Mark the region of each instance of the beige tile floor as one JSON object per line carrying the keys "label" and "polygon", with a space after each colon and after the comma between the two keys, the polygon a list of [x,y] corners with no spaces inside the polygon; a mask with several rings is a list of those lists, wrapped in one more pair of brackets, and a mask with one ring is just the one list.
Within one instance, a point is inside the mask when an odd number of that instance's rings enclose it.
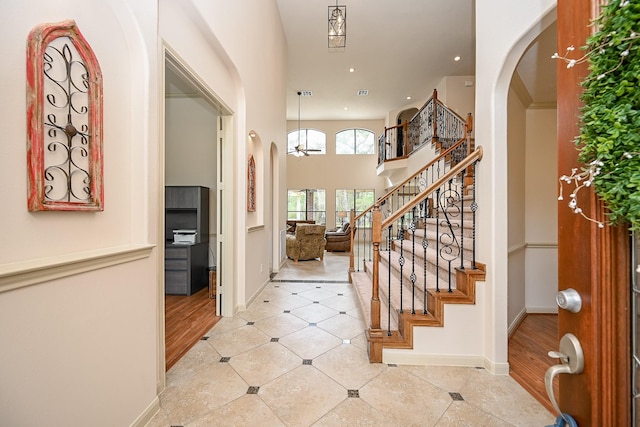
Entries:
{"label": "beige tile floor", "polygon": [[553,416],[508,376],[494,376],[483,369],[460,367],[425,366],[395,366],[368,363],[362,321],[351,285],[347,281],[348,255],[329,252],[323,261],[289,262],[272,280],[246,311],[220,321],[167,373],[167,387],[160,397],[161,410],[147,426],[312,426],[316,427],[351,426],[543,426],[553,424]]}

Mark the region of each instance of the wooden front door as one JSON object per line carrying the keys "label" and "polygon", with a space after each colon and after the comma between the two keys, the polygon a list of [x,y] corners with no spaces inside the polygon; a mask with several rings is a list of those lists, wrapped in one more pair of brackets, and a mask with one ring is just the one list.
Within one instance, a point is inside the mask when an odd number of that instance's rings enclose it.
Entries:
{"label": "wooden front door", "polygon": [[[631,426],[630,313],[630,259],[629,234],[627,228],[606,226],[602,229],[569,209],[565,190],[565,199],[558,204],[558,250],[559,290],[575,288],[582,298],[582,309],[577,314],[559,308],[559,338],[568,333],[574,334],[582,345],[585,361],[583,373],[578,375],[560,374],[559,405],[561,410],[573,416],[580,426]],[[579,167],[574,139],[579,132],[580,82],[588,72],[587,63],[568,69],[563,61],[558,61],[558,176],[570,174],[572,168]],[[599,11],[596,0],[558,0],[558,53],[563,54],[568,46],[575,45],[577,57],[585,53],[579,50],[592,30],[588,23]],[[588,217],[604,219],[603,208],[590,191],[580,191],[579,205]]]}

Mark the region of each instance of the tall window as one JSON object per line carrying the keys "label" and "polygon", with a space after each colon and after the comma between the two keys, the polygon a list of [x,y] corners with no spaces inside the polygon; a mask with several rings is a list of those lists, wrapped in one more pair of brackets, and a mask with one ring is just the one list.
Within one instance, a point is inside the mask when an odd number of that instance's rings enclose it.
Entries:
{"label": "tall window", "polygon": [[[366,209],[373,205],[375,198],[375,194],[374,190],[344,189],[336,189],[336,227],[341,226],[343,222],[350,220],[350,211],[354,208],[356,216],[361,213]],[[366,218],[363,226],[370,227],[370,218]],[[339,214],[342,212],[346,212],[347,216],[343,217]]]}
{"label": "tall window", "polygon": [[288,206],[287,219],[302,220],[315,220],[316,224],[326,224],[326,197],[324,189],[288,189]]}
{"label": "tall window", "polygon": [[297,129],[288,133],[288,152],[291,153],[296,151],[298,147],[309,154],[326,154],[326,135],[324,132],[312,129]]}
{"label": "tall window", "polygon": [[372,131],[364,129],[348,129],[340,132],[336,133],[336,154],[375,154],[375,135]]}

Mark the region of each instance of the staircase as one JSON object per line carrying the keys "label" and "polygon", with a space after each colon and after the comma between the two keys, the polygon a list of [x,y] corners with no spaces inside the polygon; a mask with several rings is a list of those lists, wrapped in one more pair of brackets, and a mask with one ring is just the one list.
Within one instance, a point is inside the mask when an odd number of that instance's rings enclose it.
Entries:
{"label": "staircase", "polygon": [[[370,363],[382,362],[382,348],[413,349],[413,328],[417,326],[440,327],[444,325],[445,304],[476,304],[476,282],[484,280],[486,266],[477,262],[475,256],[475,213],[478,207],[475,194],[475,167],[482,157],[482,148],[473,148],[470,117],[465,121],[436,100],[430,99],[408,125],[409,129],[419,129],[424,143],[430,143],[438,153],[434,159],[359,215],[351,214],[351,223],[356,225],[356,233],[352,234],[350,280],[354,284],[368,328],[367,333]],[[427,125],[421,122],[426,117],[435,121]],[[424,108],[431,108],[431,114],[424,114]],[[432,131],[432,137],[423,138]]]}

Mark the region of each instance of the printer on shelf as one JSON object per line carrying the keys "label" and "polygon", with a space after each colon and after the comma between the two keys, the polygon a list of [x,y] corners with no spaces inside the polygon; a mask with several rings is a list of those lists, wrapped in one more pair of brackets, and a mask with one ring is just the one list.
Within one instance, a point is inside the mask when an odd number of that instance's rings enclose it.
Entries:
{"label": "printer on shelf", "polygon": [[196,239],[197,231],[194,229],[176,229],[178,230],[173,230],[174,244],[194,244]]}

